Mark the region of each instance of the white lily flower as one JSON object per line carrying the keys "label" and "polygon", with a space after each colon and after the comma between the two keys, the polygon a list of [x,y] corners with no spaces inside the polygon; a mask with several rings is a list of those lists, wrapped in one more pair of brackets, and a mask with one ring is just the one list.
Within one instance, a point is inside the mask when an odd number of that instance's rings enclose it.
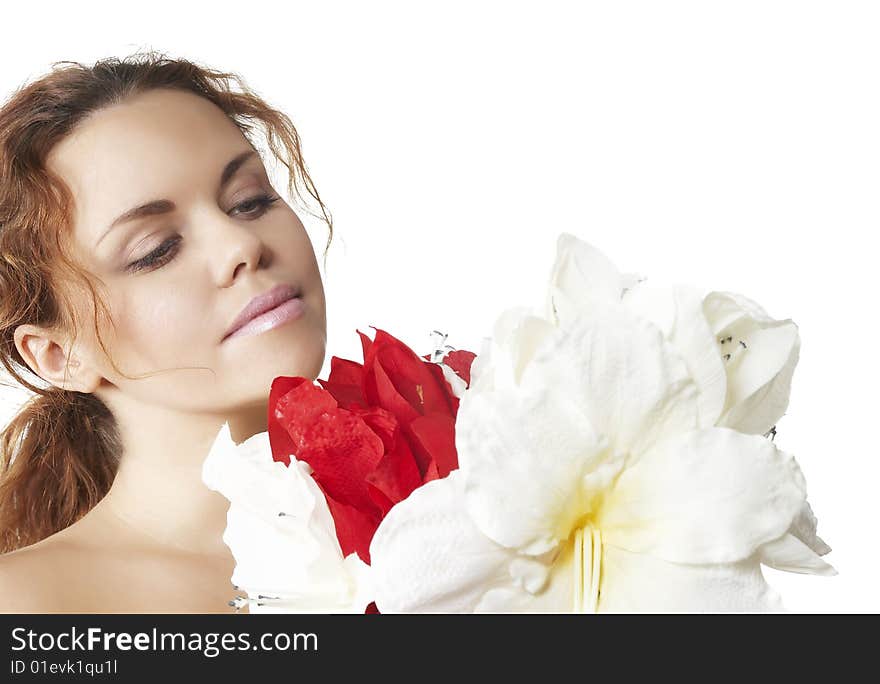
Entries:
{"label": "white lily flower", "polygon": [[781,603],[760,572],[760,548],[783,538],[804,505],[805,483],[795,460],[767,439],[722,427],[698,426],[698,391],[686,367],[657,327],[619,307],[608,307],[600,316],[572,318],[558,328],[536,317],[507,312],[495,327],[508,335],[493,341],[490,355],[461,401],[455,430],[460,469],[444,479],[426,484],[392,509],[377,530],[370,549],[377,606],[381,612],[460,611],[781,610]]}
{"label": "white lily flower", "polygon": [[559,238],[547,301],[547,319],[557,323],[568,317],[595,314],[608,304],[621,304],[656,324],[684,359],[700,390],[701,425],[727,426],[751,434],[766,434],[783,415],[788,405],[792,375],[798,360],[800,344],[797,326],[792,320],[774,320],[760,305],[740,294],[714,291],[704,295],[699,289],[684,285],[654,286],[643,279],[633,283],[631,276],[622,275],[608,258],[594,247],[569,234],[562,234]]}
{"label": "white lily flower", "polygon": [[[559,323],[572,316],[597,315],[608,305],[621,305],[657,326],[685,363],[699,390],[699,423],[701,427],[725,426],[750,434],[768,434],[788,408],[792,377],[799,357],[800,341],[796,324],[791,319],[775,320],[757,303],[740,294],[715,291],[705,294],[699,289],[684,285],[659,286],[620,273],[611,261],[596,248],[570,234],[562,234],[558,239],[556,261],[552,271],[547,302],[547,319]],[[764,564],[789,571],[828,575],[837,574],[833,567],[817,558],[832,550],[816,533],[816,519],[807,501],[791,531],[793,537],[763,550]]]}
{"label": "white lily flower", "polygon": [[231,582],[248,593],[251,613],[303,612],[362,613],[373,599],[370,587],[369,567],[354,553],[344,558],[336,536],[334,522],[323,494],[310,474],[311,468],[305,463],[292,458],[289,467],[273,459],[267,432],[258,433],[237,446],[231,438],[229,427],[226,422],[218,433],[202,468],[202,479],[209,488],[222,494],[231,501],[223,538],[237,560]]}
{"label": "white lily flower", "polygon": [[788,406],[792,377],[799,358],[800,342],[797,326],[790,320],[776,320],[769,316],[760,305],[738,293],[710,292],[703,301],[703,310],[713,335],[720,345],[727,372],[727,394],[724,409],[717,423],[745,432],[756,434],[766,434],[784,414]]}
{"label": "white lily flower", "polygon": [[[455,440],[461,468],[444,479],[428,483],[392,509],[375,534],[371,551],[377,605],[382,612],[700,610],[729,611],[782,610],[780,599],[762,578],[761,562],[786,571],[837,574],[818,556],[831,550],[816,535],[816,521],[806,500],[805,482],[794,458],[757,433],[747,434],[740,428],[784,411],[798,342],[794,323],[773,321],[752,302],[730,293],[713,293],[709,300],[693,287],[653,288],[638,274],[621,274],[599,251],[565,233],[559,239],[544,319],[521,307],[502,313],[472,366],[470,387],[461,397]],[[727,335],[787,327],[788,334],[762,338],[754,365],[740,378],[743,366],[724,358]]]}

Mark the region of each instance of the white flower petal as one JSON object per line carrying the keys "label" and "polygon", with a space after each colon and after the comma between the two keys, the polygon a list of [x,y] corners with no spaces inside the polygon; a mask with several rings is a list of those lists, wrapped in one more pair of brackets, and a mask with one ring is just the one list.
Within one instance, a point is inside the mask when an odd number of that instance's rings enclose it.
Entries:
{"label": "white flower petal", "polygon": [[622,298],[622,304],[631,312],[655,324],[667,339],[671,339],[675,332],[676,318],[676,303],[673,289],[668,286],[659,286],[644,280],[636,284],[625,293]]}
{"label": "white flower petal", "polygon": [[614,612],[775,612],[784,610],[778,594],[765,582],[758,559],[752,557],[733,564],[708,565],[694,565],[680,564],[606,545],[603,554],[603,568],[598,609],[601,613]]}
{"label": "white flower petal", "polygon": [[440,367],[445,379],[450,386],[453,395],[460,399],[463,395],[467,388],[467,384],[464,379],[459,376],[454,370],[444,363],[439,363]]}
{"label": "white flower petal", "polygon": [[494,389],[511,389],[518,385],[524,368],[531,360],[536,350],[546,338],[554,332],[554,326],[547,321],[534,315],[525,307],[516,307],[503,312],[496,321],[493,328],[493,335],[484,345],[484,358],[477,357],[473,363],[471,373],[471,389],[475,391],[490,391]]}
{"label": "white flower petal", "polygon": [[829,553],[831,549],[817,534],[817,529],[818,521],[808,501],[805,501],[802,508],[789,531],[792,534],[805,544],[815,553],[821,556]]}
{"label": "white flower petal", "polygon": [[604,501],[596,522],[608,543],[633,552],[647,553],[671,562],[692,563],[717,563],[736,562],[751,556],[760,546],[778,538],[790,528],[805,500],[805,482],[797,463],[791,455],[780,450],[768,439],[718,427],[695,430],[657,444],[634,465],[623,472]]}
{"label": "white flower petal", "polygon": [[588,243],[568,233],[562,233],[558,236],[556,258],[551,274],[550,283],[545,307],[547,320],[557,323],[577,315],[589,315],[594,306],[609,303],[619,303],[623,289],[623,278],[614,264],[600,251]]}
{"label": "white flower petal", "polygon": [[[319,554],[334,550],[341,556],[341,551],[335,533],[335,525],[323,494],[309,474],[311,469],[306,463],[292,459],[290,467],[273,460],[268,432],[257,433],[237,446],[232,440],[228,426],[226,422],[218,434],[203,464],[202,477],[208,487],[221,493],[234,504],[246,508],[256,516],[268,522],[284,533],[292,531],[304,532],[303,542],[309,549],[306,559],[316,558]],[[298,552],[303,553],[306,549],[301,547]]]}
{"label": "white flower petal", "polygon": [[792,320],[773,320],[758,304],[739,294],[724,292],[711,292],[704,300],[703,309],[716,337],[731,336],[735,354],[728,364],[728,388],[724,413],[716,423],[753,434],[764,434],[774,426],[788,407],[792,378],[799,358],[800,342],[797,326]]}
{"label": "white flower petal", "polygon": [[658,286],[640,283],[623,297],[624,305],[631,311],[649,320],[659,327],[667,339],[684,361],[699,390],[699,426],[704,427],[715,425],[724,408],[727,389],[727,374],[715,337],[703,312],[703,293],[699,289],[684,285]]}
{"label": "white flower petal", "polygon": [[283,530],[251,512],[247,507],[233,503],[230,507],[223,539],[234,555],[236,563],[231,579],[232,583],[245,590],[253,601],[249,604],[249,613],[333,612],[350,612],[363,613],[372,599],[369,589],[369,568],[354,554],[346,559],[325,553],[304,563],[304,549],[310,549],[314,543],[301,531],[293,529]]}
{"label": "white flower petal", "polygon": [[771,324],[777,322],[757,302],[741,294],[727,291],[715,291],[708,293],[704,301],[705,313],[713,328],[713,333],[717,336],[724,330],[730,328],[743,319],[751,320],[757,325]]}
{"label": "white flower petal", "polygon": [[698,392],[685,364],[655,325],[618,306],[608,308],[595,318],[580,317],[569,320],[553,334],[547,336],[524,371],[520,385],[523,393],[535,394],[549,386],[587,416],[597,431],[607,436],[614,452],[636,458],[649,445],[668,432],[678,432],[698,427]]}
{"label": "white flower petal", "polygon": [[798,573],[831,576],[838,574],[836,570],[816,553],[793,534],[787,533],[779,539],[764,545],[760,550],[760,558],[762,563],[779,570]]}
{"label": "white flower petal", "polygon": [[456,422],[456,446],[462,471],[468,512],[481,531],[497,543],[533,555],[542,554],[555,547],[560,540],[568,537],[574,523],[589,507],[589,497],[596,494],[584,490],[584,478],[597,468],[608,452],[607,442],[594,431],[587,416],[580,412],[577,405],[558,395],[551,385],[529,392],[468,392],[461,402]]}
{"label": "white flower petal", "polygon": [[[547,579],[538,590],[531,592],[521,585],[496,587],[488,591],[473,610],[478,613],[571,613],[573,604],[573,571],[572,544],[567,544],[560,548],[560,552],[551,563]],[[536,559],[533,563],[540,564]]]}
{"label": "white flower petal", "polygon": [[370,600],[358,582],[363,573],[352,575],[353,565],[344,561],[335,532],[335,526],[324,496],[310,475],[309,465],[293,459],[289,467],[273,460],[267,432],[258,433],[239,445],[232,441],[228,424],[223,424],[203,465],[202,478],[208,487],[223,494],[231,502],[223,538],[237,561],[231,580],[255,599],[262,595],[277,598],[265,600],[262,606],[251,603],[250,612],[272,612],[317,611],[321,612],[364,611]]}
{"label": "white flower petal", "polygon": [[479,388],[492,389],[494,385],[493,371],[494,359],[492,352],[493,347],[495,343],[492,337],[482,337],[481,348],[472,363],[470,369],[470,380],[469,391],[475,391]]}
{"label": "white flower petal", "polygon": [[622,294],[626,295],[627,291],[635,287],[643,281],[647,280],[647,276],[641,273],[632,272],[634,273],[625,273],[621,274]]}
{"label": "white flower petal", "polygon": [[761,559],[764,564],[779,570],[799,573],[831,576],[837,574],[837,570],[820,558],[832,550],[817,534],[817,520],[809,503],[805,501],[787,534],[779,539],[764,545],[761,549]]}
{"label": "white flower petal", "polygon": [[465,511],[461,472],[457,469],[445,478],[428,482],[392,508],[378,527],[370,546],[373,585],[377,607],[381,613],[410,612],[472,612],[487,592],[496,587],[516,588],[516,583],[510,572],[510,565],[518,556],[516,552],[491,542],[475,525]]}
{"label": "white flower petal", "polygon": [[[792,379],[799,357],[800,343],[796,325],[792,324],[755,331],[749,337],[749,351],[760,350],[766,354],[744,354],[736,372],[729,375],[727,403],[729,407],[718,423],[752,434],[766,434],[784,414],[788,406]],[[767,369],[778,369],[772,376]]]}

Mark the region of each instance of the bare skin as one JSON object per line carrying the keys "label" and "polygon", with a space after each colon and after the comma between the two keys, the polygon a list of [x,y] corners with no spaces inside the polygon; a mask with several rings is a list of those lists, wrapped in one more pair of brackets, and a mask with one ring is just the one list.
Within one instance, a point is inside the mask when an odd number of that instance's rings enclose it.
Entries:
{"label": "bare skin", "polygon": [[[104,341],[113,360],[128,376],[161,371],[145,378],[128,378],[113,369],[93,334],[90,299],[81,298],[85,324],[75,340],[64,332],[24,324],[16,330],[16,346],[36,373],[58,387],[97,394],[114,414],[123,442],[120,468],[108,495],[75,524],[31,546],[0,556],[0,610],[19,612],[234,612],[227,602],[237,594],[230,580],[235,561],[222,539],[229,502],[201,482],[201,465],[224,420],[237,443],[265,429],[268,392],[272,379],[282,374],[316,378],[323,364],[326,338],[325,294],[311,241],[298,217],[282,198],[262,208],[253,199],[261,194],[276,196],[258,154],[251,156],[221,188],[220,173],[231,159],[251,148],[239,130],[217,107],[197,95],[156,89],[102,110],[85,120],[51,152],[48,164],[69,186],[75,199],[74,244],[82,264],[107,285],[103,293],[113,325],[98,317]],[[300,287],[306,312],[301,318],[263,332],[224,340],[231,322],[251,298],[282,282]],[[173,201],[175,210],[119,225],[102,237],[115,218],[128,209],[159,198]],[[149,267],[132,270],[128,266],[164,249],[166,255]]]}
{"label": "bare skin", "polygon": [[[235,591],[230,579],[235,563],[231,554],[202,555],[172,551],[143,538],[142,533],[95,510],[70,527],[34,545],[7,554],[0,559],[0,574],[4,585],[3,612],[78,613],[222,613],[235,612],[228,604],[233,597],[244,593]],[[246,607],[239,612],[248,612]]]}

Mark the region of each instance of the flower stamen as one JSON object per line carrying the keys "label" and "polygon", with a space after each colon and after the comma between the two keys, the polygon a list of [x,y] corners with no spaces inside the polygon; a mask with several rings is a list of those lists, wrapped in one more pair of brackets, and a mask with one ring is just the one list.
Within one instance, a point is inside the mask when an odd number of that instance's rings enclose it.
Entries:
{"label": "flower stamen", "polygon": [[573,613],[595,613],[598,609],[601,573],[602,542],[600,530],[588,523],[575,531],[573,543],[574,547],[573,552]]}
{"label": "flower stamen", "polygon": [[284,600],[283,597],[258,594],[257,598],[253,598],[245,596],[237,596],[227,602],[228,605],[235,608],[237,613],[243,606],[249,603],[259,606],[263,606],[267,602],[280,602]]}
{"label": "flower stamen", "polygon": [[736,344],[732,343],[734,339],[732,335],[728,335],[718,339],[719,348],[721,352],[723,361],[729,366],[738,361],[741,356],[749,347],[743,339],[737,339]]}

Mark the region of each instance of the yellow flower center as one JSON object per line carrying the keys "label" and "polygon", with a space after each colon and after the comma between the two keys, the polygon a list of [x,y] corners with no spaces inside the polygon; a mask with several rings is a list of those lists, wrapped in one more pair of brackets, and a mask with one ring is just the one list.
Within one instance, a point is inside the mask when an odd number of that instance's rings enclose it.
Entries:
{"label": "yellow flower center", "polygon": [[573,599],[573,613],[597,613],[599,594],[599,587],[601,576],[602,541],[600,530],[588,522],[575,530],[573,542],[573,580],[574,584]]}

